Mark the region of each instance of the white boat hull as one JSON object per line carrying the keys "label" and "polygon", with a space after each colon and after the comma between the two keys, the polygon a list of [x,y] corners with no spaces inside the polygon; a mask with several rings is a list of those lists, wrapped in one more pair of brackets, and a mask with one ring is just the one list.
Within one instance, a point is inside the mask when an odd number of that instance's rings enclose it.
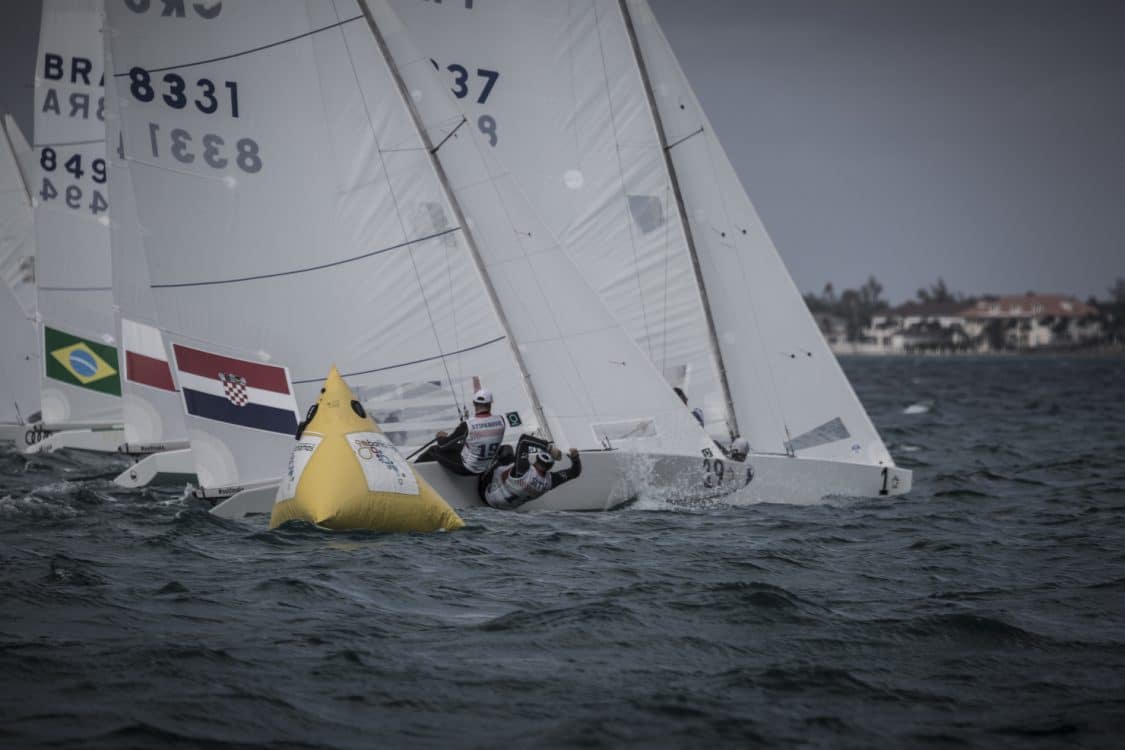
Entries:
{"label": "white boat hull", "polygon": [[118,425],[110,426],[73,429],[65,429],[50,433],[47,437],[32,445],[26,447],[23,451],[28,454],[51,452],[64,449],[89,451],[103,453],[117,453],[124,440],[124,428]]}
{"label": "white boat hull", "polygon": [[[884,467],[803,459],[781,456],[752,456],[746,463],[720,458],[721,470],[715,460],[682,456],[657,456],[608,451],[582,453],[582,476],[525,505],[520,510],[608,511],[635,501],[687,506],[718,500],[737,503],[772,502],[795,504],[815,504],[830,496],[859,497],[905,494],[912,485],[911,471],[890,466],[885,474],[887,491],[883,493]],[[477,494],[477,478],[453,475],[436,463],[415,464],[416,469],[454,508],[483,506]],[[272,484],[242,490],[216,505],[211,512],[221,517],[235,519],[272,512],[277,486]]]}
{"label": "white boat hull", "polygon": [[194,460],[190,448],[185,448],[154,453],[145,456],[114,479],[116,485],[126,488],[139,488],[153,484],[162,485],[179,485],[197,482]]}
{"label": "white boat hull", "polygon": [[12,444],[18,452],[25,452],[32,446],[40,442],[51,434],[49,430],[45,430],[40,424],[28,424],[4,423],[0,426],[0,444]]}

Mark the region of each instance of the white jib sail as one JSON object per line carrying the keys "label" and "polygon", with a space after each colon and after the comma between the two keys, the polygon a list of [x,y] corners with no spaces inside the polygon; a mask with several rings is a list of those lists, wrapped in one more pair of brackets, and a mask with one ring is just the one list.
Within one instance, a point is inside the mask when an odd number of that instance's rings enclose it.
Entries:
{"label": "white jib sail", "polygon": [[891,457],[822,336],[751,203],[654,16],[646,0],[627,0],[643,60],[650,78],[699,257],[740,427],[755,452],[790,453],[802,457],[894,466]]}
{"label": "white jib sail", "polygon": [[549,3],[506,0],[437,3],[395,0],[391,3],[421,53],[425,55],[489,150],[513,175],[547,227],[569,251],[585,278],[671,384],[684,388],[691,406],[702,408],[709,433],[726,440],[733,426],[721,385],[717,359],[660,142],[617,0],[564,0]]}
{"label": "white jib sail", "polygon": [[100,0],[44,0],[35,79],[34,133],[37,175],[31,186],[36,226],[38,305],[44,339],[42,395],[42,420],[48,424],[83,424],[116,423],[121,419],[119,375],[113,355],[104,357],[83,340],[102,348],[116,345],[111,284],[103,89],[102,4]]}
{"label": "white jib sail", "polygon": [[[122,376],[124,442],[130,451],[147,451],[159,446],[185,444],[188,439],[181,400],[172,370],[169,354],[159,329],[142,240],[143,230],[137,212],[131,176],[126,162],[118,112],[116,86],[105,87],[105,119],[110,198],[114,208],[110,223],[113,293],[117,314],[118,350]],[[106,34],[104,48],[106,78],[112,78],[113,68],[110,40]]]}
{"label": "white jib sail", "polygon": [[[186,6],[183,14],[162,15],[159,7],[112,3],[109,16],[126,158],[133,182],[157,316],[172,343],[219,355],[287,365],[301,408],[312,404],[329,365],[334,362],[391,439],[402,447],[417,446],[455,424],[469,398],[474,374],[494,392],[496,406],[512,424],[535,430],[533,411],[510,348],[429,163],[429,158],[355,2],[263,1]],[[201,485],[218,489],[277,479],[284,470],[293,436],[191,414],[186,419]]]}
{"label": "white jib sail", "polygon": [[586,450],[611,447],[637,453],[698,456],[713,444],[653,365],[580,274],[573,261],[536,216],[511,175],[485,156],[486,142],[472,126],[453,133],[449,125],[462,119],[443,81],[438,79],[427,56],[420,54],[392,8],[382,0],[366,3],[410,94],[420,118],[436,148],[436,154],[464,216],[530,376],[553,438],[562,445]]}
{"label": "white jib sail", "polygon": [[38,338],[35,321],[34,257],[35,253],[34,228],[30,199],[17,162],[17,149],[27,146],[14,121],[6,115],[0,131],[0,274],[5,282],[0,285],[0,338],[4,343],[0,356],[0,423],[22,423],[32,418],[39,409],[39,373]]}

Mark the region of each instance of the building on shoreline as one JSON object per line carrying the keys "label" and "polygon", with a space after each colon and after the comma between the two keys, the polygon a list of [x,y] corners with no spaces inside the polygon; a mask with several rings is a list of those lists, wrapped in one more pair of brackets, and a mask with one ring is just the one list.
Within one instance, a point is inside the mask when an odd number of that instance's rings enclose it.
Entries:
{"label": "building on shoreline", "polygon": [[989,296],[977,301],[909,302],[873,315],[870,324],[862,328],[858,339],[841,338],[839,325],[826,326],[820,319],[835,317],[822,314],[816,316],[833,351],[840,354],[978,353],[996,351],[1064,350],[1097,344],[1105,339],[1107,329],[1105,317],[1097,308],[1066,295],[1029,293],[1024,295]]}

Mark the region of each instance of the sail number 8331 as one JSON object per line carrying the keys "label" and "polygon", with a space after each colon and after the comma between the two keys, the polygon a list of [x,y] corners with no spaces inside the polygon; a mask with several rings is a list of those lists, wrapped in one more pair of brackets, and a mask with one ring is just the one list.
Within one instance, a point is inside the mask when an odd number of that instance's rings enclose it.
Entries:
{"label": "sail number 8331", "polygon": [[193,164],[198,156],[206,165],[214,169],[226,169],[232,162],[245,173],[252,174],[259,172],[263,165],[258,143],[254,139],[246,137],[239,139],[232,145],[227,143],[223,137],[213,133],[203,134],[197,141],[190,132],[182,128],[174,128],[169,130],[166,135],[161,133],[160,125],[156,123],[149,123],[150,146],[152,157],[158,159],[165,148],[175,160],[183,164]]}

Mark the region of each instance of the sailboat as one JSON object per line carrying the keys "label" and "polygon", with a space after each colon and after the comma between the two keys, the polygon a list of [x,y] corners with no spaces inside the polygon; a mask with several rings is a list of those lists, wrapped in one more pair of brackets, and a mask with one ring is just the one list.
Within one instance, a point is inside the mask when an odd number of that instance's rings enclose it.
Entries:
{"label": "sailboat", "polygon": [[[126,161],[133,181],[157,317],[172,347],[202,494],[230,498],[215,509],[229,516],[268,508],[303,405],[312,404],[324,364],[334,361],[389,437],[405,449],[421,445],[463,413],[472,376],[489,385],[514,432],[535,432],[584,451],[581,490],[553,492],[530,507],[605,508],[627,501],[649,486],[709,497],[744,486],[747,471],[713,472],[706,461],[718,450],[539,221],[508,174],[490,171],[475,140],[457,137],[434,143],[425,122],[451,114],[440,109],[440,85],[430,70],[424,77],[391,62],[409,40],[401,35],[383,38],[380,25],[395,28],[390,9],[340,1],[330,4],[283,3],[224,5],[211,16],[191,12],[173,20],[126,6],[109,6],[109,22]],[[447,499],[458,505],[479,503],[474,491],[449,483]],[[430,89],[436,109],[416,107],[415,86]],[[432,464],[419,467],[441,481],[443,470]],[[190,98],[180,97],[189,77],[197,82]]]}
{"label": "sailboat", "polygon": [[44,434],[37,426],[39,418],[39,373],[38,336],[35,324],[36,309],[35,280],[35,238],[30,196],[27,187],[32,161],[31,150],[14,120],[5,114],[0,130],[0,275],[4,282],[0,287],[0,326],[4,347],[0,354],[0,442],[22,447],[38,442]]}
{"label": "sailboat", "polygon": [[486,139],[489,153],[512,171],[573,254],[586,277],[669,380],[701,407],[709,432],[721,443],[741,434],[752,448],[751,461],[760,472],[752,490],[761,498],[808,502],[826,495],[900,494],[910,489],[911,473],[897,467],[812,319],[686,79],[646,0],[564,0],[547,4],[500,0],[484,4],[391,2],[434,70],[444,77],[462,115],[445,128],[469,127]]}
{"label": "sailboat", "polygon": [[32,183],[37,253],[35,274],[42,350],[41,415],[43,428],[57,431],[27,449],[33,451],[69,448],[115,452],[122,441],[121,380],[115,333],[111,277],[102,69],[101,0],[44,0],[36,71],[34,128],[36,177]]}

